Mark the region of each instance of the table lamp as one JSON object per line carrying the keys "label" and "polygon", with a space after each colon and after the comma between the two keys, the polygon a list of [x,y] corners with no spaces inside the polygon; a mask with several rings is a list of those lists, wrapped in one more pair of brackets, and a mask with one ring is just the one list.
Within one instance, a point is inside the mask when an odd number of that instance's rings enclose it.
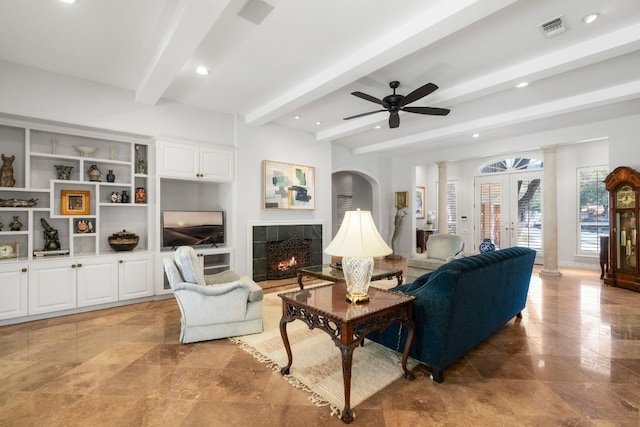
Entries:
{"label": "table lamp", "polygon": [[384,241],[377,230],[372,218],[370,211],[347,211],[340,227],[335,237],[325,250],[328,255],[342,256],[342,267],[347,286],[346,300],[351,303],[363,303],[369,301],[368,288],[373,271],[374,263],[373,257],[385,256],[391,254],[392,250]]}

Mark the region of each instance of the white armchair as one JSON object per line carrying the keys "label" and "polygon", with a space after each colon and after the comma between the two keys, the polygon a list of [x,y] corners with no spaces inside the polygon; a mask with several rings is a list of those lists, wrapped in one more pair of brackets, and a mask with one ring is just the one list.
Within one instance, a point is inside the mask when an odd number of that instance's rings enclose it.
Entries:
{"label": "white armchair", "polygon": [[458,257],[462,257],[462,252],[464,248],[464,240],[461,236],[453,234],[434,234],[428,238],[425,252],[418,254],[413,254],[407,261],[407,277],[416,278],[428,272],[435,270],[442,265]]}
{"label": "white armchair", "polygon": [[165,257],[163,261],[165,271],[181,312],[181,326],[180,343],[188,343],[263,332],[262,307],[263,289],[247,276],[239,277],[233,270],[214,275],[204,275],[196,254],[192,247],[182,246],[177,249],[173,258]]}

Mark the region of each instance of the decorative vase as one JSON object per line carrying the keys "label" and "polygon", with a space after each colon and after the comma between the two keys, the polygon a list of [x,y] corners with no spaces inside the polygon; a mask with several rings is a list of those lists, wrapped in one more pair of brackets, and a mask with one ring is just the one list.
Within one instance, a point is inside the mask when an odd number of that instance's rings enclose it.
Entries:
{"label": "decorative vase", "polygon": [[13,221],[9,224],[10,230],[11,231],[20,231],[21,229],[22,224],[19,220],[19,217],[17,216],[13,216]]}
{"label": "decorative vase", "polygon": [[480,243],[479,248],[480,253],[483,253],[495,251],[495,246],[492,242],[490,238],[484,238],[482,242]]}
{"label": "decorative vase", "polygon": [[433,225],[432,223],[428,223],[425,225],[425,229],[428,230],[433,230]]}
{"label": "decorative vase", "polygon": [[115,182],[115,175],[113,174],[113,170],[108,170],[108,174],[106,175],[107,181],[107,182],[111,182],[111,183]]}
{"label": "decorative vase", "polygon": [[132,232],[128,232],[124,230],[112,234],[108,239],[109,244],[113,250],[118,251],[131,251],[138,245],[139,241],[139,236]]}
{"label": "decorative vase", "polygon": [[73,168],[73,166],[61,165],[54,165],[57,171],[57,179],[62,180],[70,180],[70,175],[71,171]]}
{"label": "decorative vase", "polygon": [[146,203],[147,198],[146,197],[146,193],[144,188],[142,187],[137,187],[135,195],[135,203]]}
{"label": "decorative vase", "polygon": [[129,203],[130,201],[130,197],[127,192],[127,190],[123,190],[122,193],[121,198],[121,202],[124,203]]}
{"label": "decorative vase", "polygon": [[99,178],[101,176],[101,172],[98,168],[97,165],[93,164],[95,165],[91,165],[87,173],[89,177],[90,181],[100,181]]}

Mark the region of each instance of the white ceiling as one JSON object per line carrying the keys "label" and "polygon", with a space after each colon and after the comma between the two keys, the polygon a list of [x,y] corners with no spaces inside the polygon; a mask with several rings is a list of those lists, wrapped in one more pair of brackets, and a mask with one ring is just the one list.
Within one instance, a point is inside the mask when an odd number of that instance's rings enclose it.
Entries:
{"label": "white ceiling", "polygon": [[[81,0],[74,6],[55,0],[0,0],[0,59],[129,90],[134,101],[153,105],[165,99],[236,115],[252,126],[272,122],[310,132],[320,141],[335,141],[357,154],[408,155],[443,146],[456,146],[640,113],[640,0],[405,0],[393,3],[387,0],[265,0],[274,10],[258,25],[237,15],[248,0]],[[410,105],[451,108],[447,117],[402,113],[400,128],[388,129],[386,111],[345,122],[342,118],[379,109],[378,105],[350,95],[355,90],[381,98],[391,93],[388,83],[393,80],[401,81],[398,93],[405,94],[431,81],[440,89]],[[537,25],[562,15],[569,29],[556,37],[547,38]],[[581,19],[592,11],[601,14],[595,22],[586,26]],[[208,66],[212,75],[202,77],[193,72],[198,65]],[[525,89],[515,89],[515,84],[523,80],[531,82]]]}

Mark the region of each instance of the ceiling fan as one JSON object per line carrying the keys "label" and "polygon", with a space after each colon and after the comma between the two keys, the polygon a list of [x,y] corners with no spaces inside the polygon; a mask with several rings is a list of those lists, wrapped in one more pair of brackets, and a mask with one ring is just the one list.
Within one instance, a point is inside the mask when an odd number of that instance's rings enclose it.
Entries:
{"label": "ceiling fan", "polygon": [[424,85],[405,96],[396,93],[396,89],[400,85],[399,81],[393,81],[388,84],[393,90],[393,94],[386,96],[381,100],[370,95],[357,91],[351,94],[355,96],[381,105],[385,108],[344,118],[344,120],[348,120],[380,112],[389,111],[389,128],[395,128],[399,127],[400,120],[399,115],[399,111],[403,111],[420,114],[446,116],[450,111],[450,109],[430,107],[408,107],[407,105],[416,101],[428,95],[438,89],[438,86],[432,83],[428,83]]}

